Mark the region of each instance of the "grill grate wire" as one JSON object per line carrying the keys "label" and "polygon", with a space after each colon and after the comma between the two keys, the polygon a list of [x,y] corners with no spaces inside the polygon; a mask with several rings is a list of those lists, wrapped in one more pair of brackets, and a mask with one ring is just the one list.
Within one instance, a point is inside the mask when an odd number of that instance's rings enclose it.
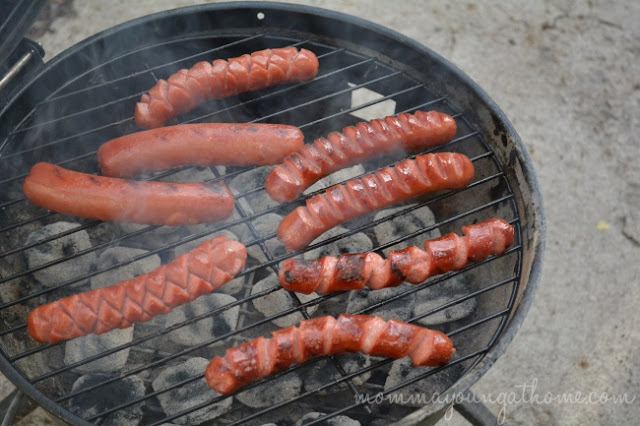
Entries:
{"label": "grill grate wire", "polygon": [[[458,220],[500,205],[512,211],[510,221],[517,229],[516,243],[504,254],[467,266],[463,270],[430,279],[388,299],[369,306],[359,313],[374,312],[377,308],[509,256],[516,254],[516,270],[513,275],[487,285],[409,320],[413,322],[511,283],[511,295],[505,308],[486,317],[447,332],[451,337],[497,319],[501,320],[487,345],[457,358],[448,365],[434,369],[384,392],[389,393],[468,361],[475,360],[465,371],[469,371],[493,345],[512,310],[519,283],[522,251],[519,241],[519,218],[512,192],[501,165],[484,139],[467,121],[462,113],[454,113],[454,118],[471,130],[443,146],[430,149],[424,152],[447,150],[471,140],[485,151],[472,157],[473,162],[491,161],[497,172],[476,179],[468,188],[439,195],[366,224],[350,228],[347,232],[311,245],[306,251],[321,247],[407,214],[422,207],[431,205],[492,183],[506,186],[507,194],[436,222],[420,230],[378,245],[372,250],[378,252]],[[1,151],[24,133],[52,125],[61,126],[65,120],[80,120],[84,114],[93,113],[112,105],[130,102],[141,94],[119,98],[107,104],[59,117],[54,120],[28,125],[29,119],[48,103],[83,94],[137,77],[149,74],[155,79],[154,72],[242,44],[264,40],[268,35],[253,35],[217,47],[200,54],[188,56],[102,83],[65,92],[65,88],[108,65],[144,49],[139,49],[105,62],[79,75],[55,91],[22,120],[11,135],[0,144],[0,162],[9,161],[110,129],[133,124],[130,117],[29,148],[5,154]],[[292,45],[331,50],[319,55],[322,73],[312,82],[305,82],[272,90],[253,98],[183,120],[189,122],[203,121],[286,95],[294,91],[364,66],[375,66],[391,71],[386,74],[250,120],[254,122],[268,121],[282,114],[290,112],[391,79],[413,80],[402,71],[395,70],[373,58],[366,57],[341,47],[334,47],[304,39]],[[246,268],[239,276],[249,276],[261,270],[270,270],[276,273],[278,263],[299,253],[273,254],[265,242],[275,237],[275,233],[263,235],[255,228],[253,221],[266,214],[289,209],[300,200],[248,214],[237,201],[264,192],[264,185],[236,194],[236,209],[240,218],[221,224],[215,224],[204,232],[196,233],[109,267],[104,267],[49,288],[44,288],[0,305],[1,311],[48,294],[54,299],[55,292],[93,277],[223,230],[241,226],[248,227],[252,240],[242,242],[248,247],[257,246],[267,258],[266,262]],[[82,390],[51,398],[62,405],[75,396],[95,390],[121,379],[164,364],[221,341],[242,340],[243,333],[269,323],[274,319],[299,311],[305,318],[310,318],[307,308],[320,305],[343,294],[339,293],[321,296],[303,303],[295,293],[289,292],[294,302],[293,307],[243,326],[245,314],[241,308],[236,328],[227,334],[169,355]],[[67,372],[77,367],[125,349],[134,347],[209,317],[216,317],[231,308],[244,305],[253,300],[277,291],[281,288],[277,284],[253,295],[246,289],[244,297],[230,304],[162,330],[151,333],[99,354],[35,377],[26,377],[30,383],[36,384]],[[350,374],[341,366],[340,357],[330,356],[330,360],[340,373],[340,378],[237,420],[230,424],[243,423],[342,383],[346,383],[353,394],[357,396],[362,393],[351,379],[389,364],[394,360],[381,360]],[[298,124],[300,128],[312,132],[319,125],[374,105],[425,89],[424,84],[418,83],[369,101]],[[71,234],[98,226],[102,222],[90,221],[65,232],[1,252],[0,259],[20,254],[28,249]],[[111,408],[86,419],[91,422],[114,412],[150,399],[158,395],[201,379],[196,377]],[[76,258],[146,234],[157,227],[149,226],[95,245],[72,256]],[[357,58],[358,62],[324,72],[321,59],[342,54]],[[72,257],[64,257],[35,268],[28,269],[0,278],[0,285],[25,277],[39,270],[66,262]],[[16,354],[7,354],[4,345],[0,345],[3,354],[13,364],[61,344],[39,346]],[[408,112],[427,107],[441,105],[446,109],[456,111],[445,97],[437,96],[427,100],[415,95],[421,102],[401,111]],[[0,233],[7,233],[60,215],[51,212],[4,226]],[[158,420],[154,424],[161,424],[178,418],[226,398],[222,396],[213,401]],[[93,150],[58,161],[62,166],[83,160],[91,160],[97,151]],[[338,409],[316,421],[320,422],[361,407],[365,404],[357,402]],[[251,169],[242,167],[222,176],[213,168],[217,180],[227,181]],[[0,330],[0,338],[25,331],[26,323]],[[248,388],[262,385],[301,368],[295,366],[286,371],[252,384]],[[0,203],[0,209],[11,208],[20,203],[28,203],[23,197]],[[0,180],[0,185],[16,183],[25,177],[25,172]],[[153,175],[147,179],[164,179],[179,170]],[[322,357],[304,365],[316,363],[328,357]],[[312,196],[318,191],[305,195],[302,200]]]}

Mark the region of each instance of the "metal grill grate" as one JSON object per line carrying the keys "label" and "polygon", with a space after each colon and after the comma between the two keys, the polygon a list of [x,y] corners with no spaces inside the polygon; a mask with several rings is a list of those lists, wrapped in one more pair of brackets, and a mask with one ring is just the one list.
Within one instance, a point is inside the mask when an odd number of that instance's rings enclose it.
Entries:
{"label": "metal grill grate", "polygon": [[[426,290],[446,294],[446,285],[463,276],[469,291],[417,315],[410,310],[404,320],[415,322],[474,299],[478,305],[467,317],[435,326],[451,336],[458,351],[452,362],[386,388],[383,384],[393,360],[373,358],[372,363],[352,372],[346,366],[351,354],[327,357],[338,375],[327,374],[321,384],[265,407],[250,408],[237,401],[215,421],[238,425],[258,419],[272,421],[289,409],[326,412],[312,424],[343,414],[371,420],[384,415],[388,420],[398,420],[415,410],[411,407],[370,405],[357,397],[380,392],[388,394],[437,376],[443,392],[475,367],[497,341],[516,303],[522,268],[521,221],[509,179],[484,134],[476,129],[444,93],[437,93],[402,69],[353,49],[318,40],[249,32],[245,33],[198,35],[164,40],[152,45],[131,46],[129,51],[113,56],[98,49],[95,63],[84,72],[72,71],[67,83],[49,89],[48,95],[34,104],[20,107],[25,112],[0,142],[0,285],[2,290],[0,344],[2,355],[28,383],[65,409],[73,399],[135,375],[145,377],[146,394],[85,416],[92,423],[110,414],[142,403],[146,422],[157,425],[177,419],[230,397],[222,396],[168,416],[158,404],[157,396],[204,379],[200,377],[188,378],[154,392],[148,384],[161,368],[195,356],[213,357],[228,347],[277,328],[270,321],[298,312],[306,319],[325,312],[334,315],[347,309],[349,293],[330,294],[303,301],[294,293],[287,293],[292,306],[266,317],[254,309],[251,302],[282,290],[275,279],[267,289],[251,294],[253,283],[277,270],[279,262],[298,253],[289,254],[275,241],[275,228],[265,231],[256,222],[270,213],[284,215],[302,202],[261,206],[255,199],[265,196],[263,181],[254,178],[247,187],[234,188],[233,179],[257,172],[258,168],[208,168],[213,174],[211,179],[224,181],[237,191],[235,216],[221,223],[193,226],[172,234],[158,226],[129,227],[69,217],[35,207],[22,197],[20,186],[30,166],[38,161],[50,161],[76,170],[97,173],[96,148],[110,138],[135,131],[131,113],[142,88],[150,88],[156,80],[200,60],[231,57],[263,48],[290,45],[308,48],[318,54],[321,66],[316,80],[261,91],[209,103],[180,117],[180,122],[221,121],[289,123],[302,128],[306,141],[361,120],[357,115],[372,108],[393,106],[393,113],[435,109],[454,115],[459,129],[454,141],[429,151],[459,151],[472,157],[477,174],[470,187],[413,200],[391,214],[374,220],[374,214],[347,223],[344,231],[310,246],[307,252],[339,242],[344,250],[356,252],[362,249],[348,244],[352,236],[364,233],[372,242],[371,250],[382,253],[405,246],[413,238],[423,238],[434,230],[459,232],[459,226],[496,215],[507,219],[516,229],[516,243],[504,254],[413,286],[403,285],[400,292],[350,313],[379,313],[393,304],[419,300]],[[223,231],[232,231],[248,248],[252,259],[239,276],[244,282],[236,301],[165,328],[151,325],[134,334],[133,340],[87,358],[65,364],[62,353],[65,344],[35,345],[26,332],[25,316],[32,307],[84,289],[92,278],[159,254],[164,264],[179,250],[204,237]],[[144,247],[148,251],[111,266],[101,265],[47,288],[32,275],[59,265],[65,266],[117,246]],[[216,318],[236,306],[239,310],[237,322],[230,331],[186,348],[166,344],[166,336],[209,318]],[[117,374],[79,390],[70,389],[79,374],[72,370],[124,350],[130,350],[131,361]],[[24,252],[81,232],[89,233],[93,245],[34,267],[25,263]],[[384,242],[373,233],[376,226],[409,217],[424,207],[430,208],[436,219],[413,232],[399,232]],[[42,226],[63,220],[77,223],[74,228],[27,243],[27,236]],[[268,392],[271,382],[326,360],[320,358],[248,386]],[[367,163],[346,178],[367,173],[402,158],[390,156]],[[195,170],[187,168],[146,176],[147,179],[166,179]],[[354,104],[354,92],[369,89],[375,98]],[[333,390],[352,399],[327,396],[325,390]],[[353,380],[371,373],[369,381]],[[146,243],[166,238],[161,245]]]}

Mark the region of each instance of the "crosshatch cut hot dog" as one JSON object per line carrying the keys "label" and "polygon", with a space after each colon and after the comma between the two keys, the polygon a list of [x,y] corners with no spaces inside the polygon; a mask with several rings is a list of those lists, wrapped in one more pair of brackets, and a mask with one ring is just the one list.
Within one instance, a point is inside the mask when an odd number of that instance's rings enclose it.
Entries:
{"label": "crosshatch cut hot dog", "polygon": [[165,80],[161,78],[157,84],[141,97],[135,108],[134,118],[137,125],[142,128],[148,129],[162,126],[174,117],[190,110],[208,100],[228,97],[244,92],[262,89],[276,85],[303,81],[313,79],[318,72],[319,64],[316,54],[306,49],[298,49],[293,46],[284,48],[266,49],[226,60],[217,59],[212,62],[202,61],[197,63],[189,69],[182,69]]}
{"label": "crosshatch cut hot dog", "polygon": [[191,251],[148,273],[113,285],[77,294],[37,307],[28,315],[28,329],[31,336],[39,342],[54,343],[93,333],[100,334],[114,329],[130,327],[134,323],[147,321],[157,315],[169,313],[173,308],[189,302],[220,287],[239,273],[244,267],[247,255],[245,246],[238,242],[220,236],[204,242]]}

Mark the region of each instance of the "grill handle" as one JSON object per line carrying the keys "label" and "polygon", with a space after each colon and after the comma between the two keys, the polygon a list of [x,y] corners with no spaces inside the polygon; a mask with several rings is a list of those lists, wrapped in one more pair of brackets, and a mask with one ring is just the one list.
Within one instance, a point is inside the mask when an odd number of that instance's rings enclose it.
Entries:
{"label": "grill handle", "polygon": [[38,406],[19,389],[15,389],[0,402],[0,426],[9,426],[15,424],[35,410]]}
{"label": "grill handle", "polygon": [[18,90],[31,72],[43,65],[44,50],[39,44],[31,40],[24,38],[24,34],[28,30],[42,8],[46,5],[46,0],[0,0],[0,109],[4,108],[11,93]]}
{"label": "grill handle", "polygon": [[12,94],[18,90],[29,80],[29,76],[34,73],[44,65],[43,59],[44,55],[44,50],[40,44],[24,37],[9,56],[5,64],[0,64],[0,108],[7,104],[8,99],[13,98]]}

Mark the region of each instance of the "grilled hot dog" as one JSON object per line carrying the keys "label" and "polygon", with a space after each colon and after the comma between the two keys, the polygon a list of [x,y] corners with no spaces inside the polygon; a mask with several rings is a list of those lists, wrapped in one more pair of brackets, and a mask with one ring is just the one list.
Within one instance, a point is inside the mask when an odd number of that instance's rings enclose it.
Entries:
{"label": "grilled hot dog", "polygon": [[457,128],[454,119],[446,114],[435,111],[417,111],[414,115],[404,113],[346,127],[340,133],[332,132],[325,138],[317,138],[313,144],[306,145],[300,150],[286,157],[282,163],[274,167],[266,178],[266,191],[275,200],[280,202],[294,200],[307,188],[320,179],[336,171],[386,153],[407,151],[412,152],[422,151],[428,147],[445,143],[455,136]]}
{"label": "grilled hot dog", "polygon": [[424,242],[424,251],[415,246],[410,246],[404,249],[390,252],[386,260],[376,253],[366,253],[344,254],[339,257],[326,256],[316,260],[288,259],[282,262],[279,272],[279,280],[284,289],[308,294],[314,292],[321,294],[346,290],[356,290],[367,286],[374,290],[398,285],[406,281],[415,284],[421,283],[431,276],[463,268],[471,261],[480,261],[493,254],[502,254],[514,241],[514,228],[502,219],[494,218],[476,224],[462,227],[463,236],[452,233]]}
{"label": "grilled hot dog", "polygon": [[24,182],[23,189],[26,196],[34,203],[47,209],[62,213],[107,221],[130,222],[159,225],[182,225],[217,221],[230,216],[234,207],[234,198],[229,188],[223,183],[184,183],[136,181],[100,176],[73,171],[48,163],[41,162],[33,166]]}
{"label": "grilled hot dog", "polygon": [[98,150],[99,165],[104,175],[119,177],[130,177],[145,172],[159,171],[186,165],[236,165],[240,166],[253,165],[268,165],[278,163],[287,155],[299,149],[304,145],[302,132],[295,126],[269,124],[201,123],[197,124],[185,124],[144,131],[120,137],[105,143]]}
{"label": "grilled hot dog", "polygon": [[469,158],[459,153],[421,154],[414,159],[406,159],[391,167],[384,168],[356,179],[352,179],[343,184],[330,187],[323,193],[314,196],[306,201],[306,205],[297,208],[283,219],[277,230],[277,237],[289,251],[301,250],[327,230],[341,223],[367,213],[424,193],[448,189],[458,189],[470,184],[474,174],[474,167]]}
{"label": "grilled hot dog", "polygon": [[166,265],[161,266],[153,271],[113,285],[70,296],[34,309],[28,316],[28,329],[31,336],[39,342],[53,343],[93,333],[100,334],[118,328],[127,328],[134,323],[147,321],[156,315],[165,314],[174,308],[191,301],[218,288],[238,274],[245,264],[247,254],[245,246],[238,242],[219,236],[203,243],[188,253],[182,255]]}
{"label": "grilled hot dog", "polygon": [[142,128],[153,128],[162,126],[173,117],[190,110],[207,100],[227,97],[241,93],[265,88],[275,85],[310,80],[316,76],[319,65],[318,60],[314,53],[306,49],[297,50],[294,46],[284,48],[266,49],[226,60],[218,59],[211,63],[205,61],[199,62],[189,69],[182,69],[165,80],[161,79],[148,93],[143,95],[136,106],[134,116],[136,124]]}
{"label": "grilled hot dog", "polygon": [[227,349],[224,357],[216,357],[209,364],[205,372],[206,381],[215,390],[223,394],[228,394],[256,380],[285,369],[294,363],[301,364],[314,357],[339,353],[360,351],[366,354],[398,358],[409,355],[414,366],[437,366],[448,362],[455,350],[450,339],[443,333],[393,319],[388,321],[376,316],[342,314],[337,319],[327,316],[301,321],[298,327],[293,326],[272,332],[272,338],[259,337],[238,346]]}

